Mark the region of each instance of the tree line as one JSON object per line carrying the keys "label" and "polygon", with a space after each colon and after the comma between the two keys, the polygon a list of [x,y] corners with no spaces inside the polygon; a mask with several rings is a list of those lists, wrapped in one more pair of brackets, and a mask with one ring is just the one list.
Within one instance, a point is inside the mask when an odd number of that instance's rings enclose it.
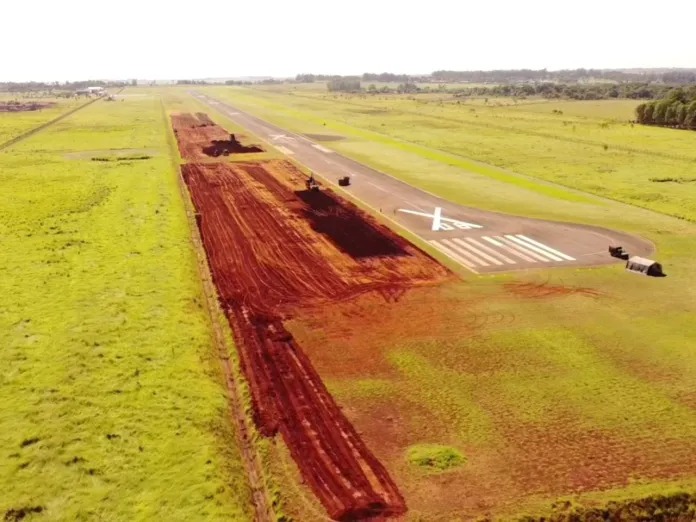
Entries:
{"label": "tree line", "polygon": [[677,88],[669,90],[661,99],[656,100],[639,105],[636,109],[636,121],[641,124],[663,126],[684,129],[696,130],[696,85],[688,88]]}
{"label": "tree line", "polygon": [[327,87],[330,92],[357,92],[361,91],[361,82],[359,78],[353,77],[338,77],[332,79],[327,82]]}
{"label": "tree line", "polygon": [[553,83],[545,82],[534,84],[506,84],[500,85],[450,89],[460,96],[522,97],[537,96],[551,99],[558,98],[581,100],[594,100],[619,98],[634,99],[652,99],[659,98],[672,88],[663,84],[635,83],[610,84],[606,83],[584,84],[570,83]]}
{"label": "tree line", "polygon": [[114,87],[125,87],[129,82],[121,81],[107,81],[95,80],[93,81],[67,81],[62,83],[58,81],[54,82],[0,82],[0,92],[31,92],[63,90],[76,90],[83,89],[89,86],[100,86],[105,88]]}
{"label": "tree line", "polygon": [[696,69],[646,70],[611,70],[578,68],[580,69],[550,71],[546,69],[534,70],[527,69],[513,70],[470,71],[453,71],[443,70],[432,72],[431,77],[436,81],[451,82],[494,83],[504,83],[526,81],[543,81],[576,82],[589,79],[593,79],[617,82],[661,82],[675,84],[696,82]]}
{"label": "tree line", "polygon": [[[468,71],[438,70],[426,75],[412,75],[388,73],[363,73],[360,79],[364,82],[398,83],[496,83],[501,84],[527,82],[555,82],[576,83],[591,79],[622,83],[651,83],[658,82],[668,84],[681,84],[696,83],[696,69],[608,70],[578,68],[580,69],[550,71],[546,69],[534,70],[530,69],[510,70]],[[310,83],[335,80],[343,76],[337,75],[305,74],[296,75],[295,82]]]}

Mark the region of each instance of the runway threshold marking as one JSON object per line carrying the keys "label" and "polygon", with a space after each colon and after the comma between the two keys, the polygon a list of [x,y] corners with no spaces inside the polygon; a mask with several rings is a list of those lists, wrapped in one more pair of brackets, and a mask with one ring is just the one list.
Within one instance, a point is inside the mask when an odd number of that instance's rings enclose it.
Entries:
{"label": "runway threshold marking", "polygon": [[535,252],[539,254],[544,255],[552,260],[557,261],[562,261],[563,259],[561,257],[546,251],[521,239],[518,237],[511,235],[505,235],[505,239],[506,238],[512,241],[525,248],[530,249]]}
{"label": "runway threshold marking", "polygon": [[449,247],[437,241],[430,241],[429,243],[455,261],[464,266],[475,272],[474,268],[474,264],[460,256]]}
{"label": "runway threshold marking", "polygon": [[[520,234],[514,235],[510,234],[504,237],[498,236],[493,237],[483,236],[479,238],[445,238],[438,240],[429,240],[430,244],[444,251],[455,260],[466,260],[466,267],[489,267],[493,264],[493,269],[519,263],[507,255],[511,255],[529,263],[560,261],[571,261],[575,259],[536,240]],[[538,252],[531,250],[531,246],[539,245]]]}
{"label": "runway threshold marking", "polygon": [[507,252],[525,261],[532,263],[536,263],[536,260],[518,251],[495,239],[488,236],[482,236],[481,240],[482,239],[493,245],[498,247]]}
{"label": "runway threshold marking", "polygon": [[518,233],[517,237],[540,248],[550,252],[566,260],[571,261],[577,260],[574,257],[570,256],[541,243],[526,236]]}

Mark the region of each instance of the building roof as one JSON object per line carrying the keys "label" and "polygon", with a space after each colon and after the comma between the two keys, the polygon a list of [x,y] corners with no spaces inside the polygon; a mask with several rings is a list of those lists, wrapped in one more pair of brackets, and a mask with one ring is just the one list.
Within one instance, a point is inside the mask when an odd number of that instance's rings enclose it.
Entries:
{"label": "building roof", "polygon": [[647,266],[652,266],[650,265],[656,264],[656,261],[641,257],[637,256],[634,256],[629,258],[628,262],[630,263],[634,263]]}

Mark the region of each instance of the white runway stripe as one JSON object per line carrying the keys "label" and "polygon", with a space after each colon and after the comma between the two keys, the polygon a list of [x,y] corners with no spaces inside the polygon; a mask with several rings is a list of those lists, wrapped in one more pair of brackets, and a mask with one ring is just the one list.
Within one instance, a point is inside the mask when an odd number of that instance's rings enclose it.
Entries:
{"label": "white runway stripe", "polygon": [[429,240],[430,244],[452,259],[475,272],[475,268],[484,267],[489,267],[488,270],[504,270],[508,269],[506,265],[514,265],[521,262],[533,263],[542,262],[548,263],[553,262],[571,261],[575,258],[528,237],[520,234],[509,234],[502,236],[489,236],[454,238],[444,238],[437,240]]}
{"label": "white runway stripe", "polygon": [[275,145],[275,148],[282,153],[288,155],[292,155],[295,153],[292,151],[286,147],[279,145]]}
{"label": "white runway stripe", "polygon": [[458,255],[446,246],[441,244],[440,242],[435,240],[431,240],[430,242],[433,246],[447,255],[451,258],[463,265],[473,270],[474,265],[469,261],[464,259]]}
{"label": "white runway stripe", "polygon": [[520,245],[508,239],[501,236],[495,236],[496,239],[504,243],[511,248],[522,252],[529,256],[530,256],[539,261],[544,262],[550,262],[551,260],[546,257],[542,256],[530,249]]}
{"label": "white runway stripe", "polygon": [[502,242],[487,236],[483,236],[482,239],[493,245],[498,247],[507,252],[525,261],[532,263],[536,263],[535,259],[524,254],[514,249],[509,247]]}
{"label": "white runway stripe", "polygon": [[466,249],[470,251],[475,255],[477,255],[498,266],[503,265],[502,261],[478,249],[459,238],[456,238],[452,241],[462,248]]}
{"label": "white runway stripe", "polygon": [[550,247],[546,245],[521,234],[517,234],[517,237],[525,241],[554,254],[566,260],[570,261],[574,261],[576,259]]}
{"label": "white runway stripe", "polygon": [[333,152],[333,151],[321,145],[313,143],[311,146],[323,153],[329,153]]}
{"label": "white runway stripe", "polygon": [[485,251],[497,256],[501,259],[506,263],[511,264],[516,264],[516,261],[513,260],[501,253],[496,251],[489,247],[479,242],[472,238],[464,238],[464,240],[476,246],[483,251]]}
{"label": "white runway stripe", "polygon": [[491,266],[487,262],[475,256],[469,252],[459,247],[449,239],[442,239],[441,242],[460,256],[465,258],[475,265],[485,266]]}
{"label": "white runway stripe", "polygon": [[441,207],[436,207],[433,214],[432,231],[436,231],[440,229],[441,223]]}
{"label": "white runway stripe", "polygon": [[519,238],[515,236],[511,235],[506,235],[505,237],[510,240],[518,244],[539,254],[547,257],[555,261],[562,261],[562,258],[544,250],[534,245],[530,244]]}

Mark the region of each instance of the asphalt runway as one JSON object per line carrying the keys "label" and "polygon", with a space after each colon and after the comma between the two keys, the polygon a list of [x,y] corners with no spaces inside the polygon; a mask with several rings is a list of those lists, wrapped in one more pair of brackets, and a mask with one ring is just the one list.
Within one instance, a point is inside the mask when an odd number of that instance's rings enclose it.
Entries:
{"label": "asphalt runway", "polygon": [[[446,256],[475,273],[492,273],[554,267],[585,267],[624,262],[611,257],[608,252],[608,245],[621,245],[632,255],[650,257],[654,250],[651,242],[633,235],[604,228],[534,219],[481,210],[456,204],[412,186],[333,151],[306,136],[287,131],[238,109],[229,104],[199,92],[191,92],[193,96],[313,171],[319,182],[330,184],[334,190],[346,192],[416,235]],[[337,179],[348,175],[352,183],[347,187],[340,187]]]}

